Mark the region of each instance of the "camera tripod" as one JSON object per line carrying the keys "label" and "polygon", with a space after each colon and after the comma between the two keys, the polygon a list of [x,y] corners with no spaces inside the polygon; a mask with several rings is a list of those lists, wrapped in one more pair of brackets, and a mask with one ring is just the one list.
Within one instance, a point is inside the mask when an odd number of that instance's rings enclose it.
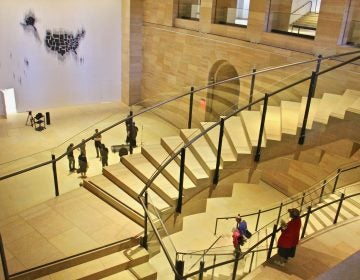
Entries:
{"label": "camera tripod", "polygon": [[26,122],[25,126],[26,124],[26,126],[30,125],[29,126],[31,125],[33,128],[34,123],[34,119],[32,115],[32,111],[26,111],[28,112],[28,116]]}

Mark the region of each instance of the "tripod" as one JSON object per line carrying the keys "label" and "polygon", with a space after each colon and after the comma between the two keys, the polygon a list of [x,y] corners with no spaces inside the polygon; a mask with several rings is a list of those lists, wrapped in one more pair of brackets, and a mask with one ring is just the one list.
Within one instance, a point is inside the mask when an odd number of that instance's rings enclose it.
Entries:
{"label": "tripod", "polygon": [[32,111],[26,111],[28,112],[28,116],[26,122],[25,126],[26,124],[26,126],[31,125],[33,128],[34,123],[34,119],[32,115]]}

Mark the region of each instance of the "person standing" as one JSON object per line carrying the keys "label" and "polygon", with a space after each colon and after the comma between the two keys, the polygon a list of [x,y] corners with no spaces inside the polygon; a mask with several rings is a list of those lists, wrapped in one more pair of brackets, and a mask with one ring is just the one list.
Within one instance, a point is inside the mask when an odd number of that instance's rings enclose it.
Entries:
{"label": "person standing", "polygon": [[70,144],[67,148],[67,156],[69,163],[69,172],[74,172],[75,170],[75,160],[73,150],[74,145],[75,144],[71,143]]}
{"label": "person standing", "polygon": [[79,166],[78,174],[79,173],[80,173],[82,178],[86,178],[86,174],[88,167],[87,159],[85,154],[81,153],[80,154],[78,158]]}
{"label": "person standing", "polygon": [[109,151],[107,147],[103,144],[101,144],[100,152],[101,154],[102,167],[108,166],[108,155]]}
{"label": "person standing", "polygon": [[301,225],[300,213],[298,209],[293,208],[288,210],[291,220],[287,223],[282,220],[281,223],[281,234],[278,241],[278,250],[279,260],[275,260],[274,263],[284,267],[289,257],[293,258],[295,256],[296,246],[298,245],[300,233]]}
{"label": "person standing", "polygon": [[80,154],[82,154],[86,156],[86,143],[84,139],[82,139],[81,144],[79,146]]}
{"label": "person standing", "polygon": [[96,151],[97,157],[98,158],[100,157],[100,153],[101,143],[102,137],[98,130],[99,129],[95,129],[95,132],[93,136],[94,143]]}

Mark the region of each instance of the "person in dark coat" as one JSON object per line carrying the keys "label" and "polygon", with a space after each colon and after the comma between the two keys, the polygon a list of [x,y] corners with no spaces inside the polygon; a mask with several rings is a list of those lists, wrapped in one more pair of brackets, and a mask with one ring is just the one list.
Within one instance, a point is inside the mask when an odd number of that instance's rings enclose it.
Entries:
{"label": "person in dark coat", "polygon": [[101,144],[102,136],[99,132],[98,129],[95,129],[95,132],[93,136],[94,144],[96,150],[97,158],[101,157],[100,156],[100,151],[102,143]]}
{"label": "person in dark coat", "polygon": [[69,172],[74,172],[75,170],[75,160],[73,150],[74,145],[72,142],[67,148],[67,156],[69,163]]}
{"label": "person in dark coat", "polygon": [[287,224],[285,221],[281,221],[281,234],[278,241],[278,250],[279,260],[274,261],[277,265],[284,266],[290,256],[292,259],[295,255],[296,247],[298,245],[300,233],[301,225],[300,213],[298,209],[293,208],[288,210],[290,215],[291,220]]}
{"label": "person in dark coat", "polygon": [[80,154],[78,158],[79,167],[78,172],[79,173],[80,173],[82,178],[86,178],[86,174],[88,167],[87,158],[85,154],[81,153]]}
{"label": "person in dark coat", "polygon": [[102,167],[108,166],[108,155],[109,151],[107,147],[103,144],[101,144],[100,153],[101,155]]}

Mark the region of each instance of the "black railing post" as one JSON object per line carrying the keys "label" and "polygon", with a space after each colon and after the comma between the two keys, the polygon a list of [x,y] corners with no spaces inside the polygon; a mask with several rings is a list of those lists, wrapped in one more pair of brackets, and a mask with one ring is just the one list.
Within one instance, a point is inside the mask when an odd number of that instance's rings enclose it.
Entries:
{"label": "black railing post", "polygon": [[[140,245],[146,249],[148,249],[148,218],[147,211],[144,210],[144,235],[142,240],[142,244]],[[148,208],[148,193],[146,190],[144,194],[145,198],[145,206],[147,210]]]}
{"label": "black railing post", "polygon": [[335,192],[337,185],[339,177],[341,173],[341,169],[339,169],[338,168],[337,173],[334,183],[334,186],[332,192],[333,194]]}
{"label": "black railing post", "polygon": [[[249,96],[249,104],[251,104],[253,100],[253,94],[255,83],[256,72],[256,68],[252,68],[254,69],[252,70],[253,74],[251,80],[251,84]],[[251,106],[250,107],[249,105],[248,110],[251,111]]]}
{"label": "black railing post", "polygon": [[321,203],[324,192],[324,191],[326,184],[327,181],[325,180],[324,179],[323,184],[321,190],[321,192],[319,198],[319,203]]}
{"label": "black railing post", "polygon": [[1,234],[0,235],[0,254],[3,271],[4,277],[5,280],[9,280],[10,279],[9,276],[7,264],[6,260],[4,247]]}
{"label": "black railing post", "polygon": [[214,235],[216,235],[217,231],[218,218],[216,218],[215,229]]}
{"label": "black railing post", "polygon": [[255,229],[256,232],[258,230],[259,220],[260,220],[261,210],[258,211],[257,219]]}
{"label": "black railing post", "polygon": [[250,263],[249,268],[248,274],[249,273],[252,271],[252,266],[254,258],[255,252],[252,252]]}
{"label": "black railing post", "polygon": [[265,96],[262,115],[261,121],[259,134],[258,143],[255,154],[255,156],[254,160],[257,162],[259,162],[261,153],[261,146],[262,140],[265,124],[266,115],[268,100],[268,95],[266,92]]}
{"label": "black railing post", "polygon": [[282,210],[283,205],[282,201],[279,207],[279,211],[277,220],[276,224],[279,224]]}
{"label": "black railing post", "polygon": [[274,224],[271,238],[268,252],[267,257],[267,259],[270,259],[271,257],[272,250],[274,243],[276,235],[277,229],[277,224]]}
{"label": "black railing post", "polygon": [[303,205],[304,205],[305,193],[306,192],[303,192],[301,202],[300,209],[300,213],[301,213]]}
{"label": "black railing post", "polygon": [[179,190],[177,204],[176,211],[177,213],[181,213],[182,205],[183,187],[184,176],[185,168],[185,148],[182,148],[181,151],[181,156],[180,169],[179,186]]}
{"label": "black railing post", "polygon": [[55,195],[58,196],[59,196],[58,182],[57,175],[56,163],[56,159],[54,154],[51,155],[52,161],[52,165],[54,181],[55,191]]}
{"label": "black railing post", "polygon": [[219,137],[217,153],[217,158],[216,165],[213,178],[213,184],[216,186],[219,180],[219,173],[221,158],[221,154],[222,144],[224,132],[224,120],[222,117],[220,120],[220,126]]}
{"label": "black railing post", "polygon": [[204,261],[200,261],[199,276],[199,280],[202,280],[203,279],[203,275],[205,263]]}
{"label": "black railing post", "polygon": [[240,253],[237,249],[235,253],[234,268],[233,266],[232,280],[235,280],[236,278],[236,276],[238,265],[240,254]]}
{"label": "black railing post", "polygon": [[191,87],[190,97],[189,110],[188,125],[188,129],[190,129],[192,125],[192,120],[193,104],[193,95],[194,87]]}
{"label": "black railing post", "polygon": [[126,127],[127,134],[127,138],[129,141],[129,153],[132,154],[133,154],[133,150],[132,143],[133,143],[132,139],[133,133],[132,133],[134,128],[133,125],[133,112],[134,111],[130,110],[129,114],[130,120],[129,118],[128,124],[125,124],[130,127]]}
{"label": "black railing post", "polygon": [[338,219],[338,215],[339,216],[342,205],[342,203],[344,199],[345,194],[343,193],[342,192],[341,196],[337,210],[335,218],[333,224],[336,224]]}
{"label": "black railing post", "polygon": [[311,206],[308,206],[304,224],[303,227],[303,229],[301,235],[301,239],[303,239],[305,235],[307,226],[308,224],[309,219],[311,212]]}
{"label": "black railing post", "polygon": [[[183,260],[179,260],[177,259],[175,263],[175,268],[179,275],[182,276],[183,276],[184,270],[184,262]],[[175,275],[175,280],[178,280],[182,278],[177,277],[177,275]]]}
{"label": "black railing post", "polygon": [[301,129],[300,136],[298,142],[299,145],[303,145],[305,140],[306,127],[308,119],[309,112],[310,110],[311,100],[314,95],[316,87],[318,73],[313,71],[311,77],[309,89],[308,94],[307,101],[304,114],[303,123]]}

